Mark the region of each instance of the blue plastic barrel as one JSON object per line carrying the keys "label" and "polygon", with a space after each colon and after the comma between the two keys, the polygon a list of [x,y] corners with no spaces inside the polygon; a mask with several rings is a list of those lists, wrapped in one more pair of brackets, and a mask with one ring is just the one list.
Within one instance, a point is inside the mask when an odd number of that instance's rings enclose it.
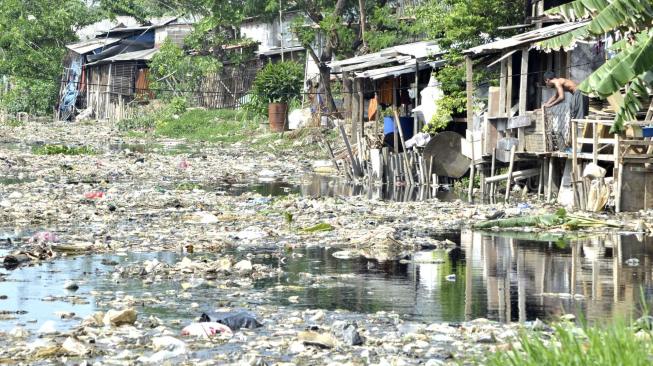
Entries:
{"label": "blue plastic barrel", "polygon": [[[407,140],[411,138],[414,133],[413,129],[414,123],[413,117],[400,117],[400,122],[404,136],[404,139]],[[387,115],[384,119],[384,135],[395,132],[395,127],[394,118]]]}

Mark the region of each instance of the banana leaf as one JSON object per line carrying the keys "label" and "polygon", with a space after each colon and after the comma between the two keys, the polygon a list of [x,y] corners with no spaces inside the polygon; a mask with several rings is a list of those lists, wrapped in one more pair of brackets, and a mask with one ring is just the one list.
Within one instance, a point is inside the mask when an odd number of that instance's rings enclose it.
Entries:
{"label": "banana leaf", "polygon": [[567,21],[574,21],[590,17],[593,14],[609,5],[608,0],[577,0],[552,8],[546,11],[546,15],[560,15]]}
{"label": "banana leaf", "polygon": [[486,229],[496,227],[502,228],[523,227],[550,227],[560,225],[564,223],[564,217],[559,216],[557,213],[555,214],[533,215],[529,216],[522,216],[503,219],[485,221],[476,223],[472,227],[476,229]]}
{"label": "banana leaf", "polygon": [[653,30],[651,26],[653,19],[653,3],[649,0],[576,0],[551,9],[545,12],[549,15],[559,15],[568,21],[591,18],[589,23],[571,32],[557,36],[539,43],[538,47],[542,49],[554,49],[567,48],[578,40],[593,37],[601,37],[605,34],[611,34],[617,31],[631,31],[636,32],[632,46],[629,42],[621,41],[612,48],[620,52],[604,64],[579,85],[579,89],[584,93],[606,98],[618,92],[625,86],[631,84],[622,104],[618,107],[617,114],[611,132],[622,132],[624,122],[635,119],[637,111],[641,106],[637,96],[648,96],[644,93],[646,85],[641,81],[641,75],[653,69]]}
{"label": "banana leaf", "polygon": [[301,231],[308,233],[322,232],[335,230],[333,226],[327,223],[319,223],[315,225],[310,227],[302,228]]}

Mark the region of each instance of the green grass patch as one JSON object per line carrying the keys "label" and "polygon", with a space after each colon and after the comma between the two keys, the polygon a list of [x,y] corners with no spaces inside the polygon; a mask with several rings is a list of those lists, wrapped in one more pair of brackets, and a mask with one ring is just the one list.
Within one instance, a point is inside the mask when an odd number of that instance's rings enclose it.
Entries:
{"label": "green grass patch", "polygon": [[239,110],[216,110],[192,109],[183,113],[176,118],[172,117],[158,122],[155,129],[155,135],[173,138],[183,138],[194,141],[200,141],[233,143],[245,140],[253,135],[255,130],[258,128],[258,124],[247,112]]}
{"label": "green grass patch", "polygon": [[77,146],[55,145],[41,145],[43,146],[33,147],[32,152],[36,155],[94,155],[97,153],[93,148],[86,146]]}
{"label": "green grass patch", "polygon": [[193,190],[202,188],[202,187],[199,183],[186,181],[187,182],[181,182],[177,184],[175,188],[176,190],[189,191],[193,191]]}
{"label": "green grass patch", "polygon": [[125,134],[126,137],[135,138],[144,138],[148,136],[148,133],[144,131],[132,130],[128,131]]}
{"label": "green grass patch", "polygon": [[14,118],[7,118],[2,124],[9,127],[19,127],[24,125],[24,122]]}
{"label": "green grass patch", "polygon": [[577,328],[567,324],[559,324],[554,326],[554,332],[552,336],[544,335],[534,331],[525,331],[520,335],[517,346],[514,350],[493,353],[485,364],[489,366],[541,366],[546,365],[569,366],[582,366],[586,365],[599,366],[628,365],[653,365],[653,345],[650,326],[644,329],[636,326],[630,326],[623,322],[618,321],[609,325]]}

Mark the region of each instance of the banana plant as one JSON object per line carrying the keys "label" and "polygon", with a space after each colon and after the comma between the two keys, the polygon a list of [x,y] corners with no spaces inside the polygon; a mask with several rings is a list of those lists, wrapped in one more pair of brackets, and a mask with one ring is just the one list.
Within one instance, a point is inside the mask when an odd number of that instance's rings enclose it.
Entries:
{"label": "banana plant", "polygon": [[543,49],[557,50],[561,48],[567,49],[579,40],[618,34],[622,35],[633,34],[610,47],[617,54],[596,70],[578,86],[583,93],[606,98],[626,87],[626,93],[616,112],[615,122],[611,132],[623,132],[624,122],[634,120],[641,105],[640,98],[649,96],[648,88],[653,86],[651,72],[653,68],[653,0],[576,0],[548,10],[546,14],[560,16],[567,21],[577,21],[590,18],[587,24],[568,33],[540,42],[539,47]]}

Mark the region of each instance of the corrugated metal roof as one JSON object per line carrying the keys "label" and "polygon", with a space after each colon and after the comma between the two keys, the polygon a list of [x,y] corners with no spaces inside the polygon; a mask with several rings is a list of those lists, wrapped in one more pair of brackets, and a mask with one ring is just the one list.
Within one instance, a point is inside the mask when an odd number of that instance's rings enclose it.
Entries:
{"label": "corrugated metal roof", "polygon": [[159,48],[153,48],[149,49],[131,52],[119,54],[115,56],[104,59],[88,64],[89,65],[93,65],[100,64],[117,62],[126,61],[147,61],[151,60],[154,55],[159,52]]}
{"label": "corrugated metal roof", "polygon": [[272,48],[264,51],[258,52],[259,55],[269,56],[281,54],[283,50],[284,53],[302,51],[306,49],[302,46],[295,46],[293,47],[286,47],[282,49],[279,47]]}
{"label": "corrugated metal roof", "polygon": [[[388,77],[395,77],[401,75],[415,72],[415,61],[414,59],[412,63],[410,63],[401,65],[369,70],[357,73],[354,74],[358,78],[368,78],[374,80],[382,79]],[[419,70],[437,67],[443,65],[445,61],[434,61],[436,62],[418,63]]]}
{"label": "corrugated metal roof", "polygon": [[108,34],[123,33],[127,33],[141,31],[145,31],[162,27],[171,23],[177,20],[177,17],[165,17],[167,18],[153,19],[150,22],[151,25],[142,25],[127,27],[117,27],[101,33],[97,36],[100,37]]}
{"label": "corrugated metal roof", "polygon": [[531,48],[535,42],[536,42],[548,39],[574,30],[586,24],[589,21],[583,21],[579,22],[571,22],[551,25],[537,29],[508,38],[499,40],[486,44],[465,50],[464,53],[469,54],[482,54],[493,53],[505,50],[522,46],[528,44]]}
{"label": "corrugated metal roof", "polygon": [[121,24],[128,27],[137,26],[141,23],[133,17],[129,16],[117,16],[114,20],[106,19],[101,20],[92,24],[79,29],[76,33],[80,40],[87,40],[95,38],[97,34],[104,32]]}
{"label": "corrugated metal roof", "polygon": [[[395,63],[408,64],[407,68],[414,68],[414,60],[424,60],[430,56],[441,55],[440,49],[435,42],[429,41],[421,41],[387,48],[375,53],[353,57],[345,60],[334,61],[328,64],[333,72],[344,72],[359,71],[378,66]],[[362,71],[359,75],[363,75]]]}
{"label": "corrugated metal roof", "polygon": [[66,45],[66,49],[67,48],[81,55],[91,52],[96,49],[109,46],[118,42],[122,39],[119,38],[97,38],[72,44]]}

